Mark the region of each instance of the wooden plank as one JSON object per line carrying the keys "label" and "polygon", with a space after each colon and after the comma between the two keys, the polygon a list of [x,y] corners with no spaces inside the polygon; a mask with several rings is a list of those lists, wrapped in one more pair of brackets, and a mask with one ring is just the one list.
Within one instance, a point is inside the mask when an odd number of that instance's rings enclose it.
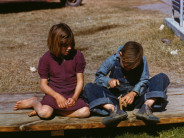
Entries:
{"label": "wooden plank", "polygon": [[[43,95],[44,94],[39,93],[35,93],[11,94],[2,94],[1,92],[0,97],[0,132],[8,132],[29,131],[55,131],[52,133],[54,133],[61,130],[74,129],[85,129],[98,128],[102,128],[107,127],[102,124],[102,121],[103,117],[100,117],[92,116],[88,118],[70,118],[66,117],[58,116],[51,120],[42,120],[38,117],[36,116],[32,117],[28,117],[27,113],[31,111],[32,110],[26,110],[14,111],[12,110],[15,103],[19,100],[32,97],[35,96],[40,98],[41,99]],[[184,92],[184,88],[169,88],[168,91],[168,100],[169,102],[166,108],[167,110],[163,112],[154,112],[155,115],[159,117],[161,121],[158,124],[184,123]],[[119,127],[138,126],[142,126],[146,125],[143,121],[139,120],[137,120],[133,114],[138,110],[133,110],[135,111],[129,111],[128,114],[128,119],[124,121],[122,121],[116,126]],[[5,112],[1,110],[6,109]]]}
{"label": "wooden plank", "polygon": [[26,114],[0,114],[0,132],[14,132],[21,131],[20,126],[24,124],[27,124],[31,122],[40,121],[40,118],[36,116],[32,117],[28,117],[28,115]]}
{"label": "wooden plank", "polygon": [[37,97],[40,101],[44,95],[43,93],[34,92],[32,93],[0,93],[0,114],[5,113],[11,113],[9,114],[16,113],[28,113],[32,110],[19,110],[15,112],[14,110],[13,112],[13,108],[16,102],[20,100],[27,99],[33,97]]}

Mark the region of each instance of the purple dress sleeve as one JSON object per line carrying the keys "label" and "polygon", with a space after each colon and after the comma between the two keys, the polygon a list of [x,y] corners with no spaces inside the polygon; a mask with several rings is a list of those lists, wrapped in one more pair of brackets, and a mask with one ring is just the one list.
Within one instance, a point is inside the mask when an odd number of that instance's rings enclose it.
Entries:
{"label": "purple dress sleeve", "polygon": [[44,54],[44,56],[40,58],[38,66],[38,72],[40,76],[41,79],[48,79],[49,77],[49,66],[48,61],[45,56]]}
{"label": "purple dress sleeve", "polygon": [[79,51],[78,50],[78,54],[76,58],[77,58],[76,61],[76,73],[83,73],[85,68],[86,64],[83,54]]}

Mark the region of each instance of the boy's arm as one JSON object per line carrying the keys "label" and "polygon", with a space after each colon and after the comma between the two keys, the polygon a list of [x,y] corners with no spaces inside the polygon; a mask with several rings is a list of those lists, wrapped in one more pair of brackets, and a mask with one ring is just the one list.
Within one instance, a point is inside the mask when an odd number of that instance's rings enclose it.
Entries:
{"label": "boy's arm", "polygon": [[107,87],[111,86],[109,85],[109,81],[112,79],[107,76],[108,74],[111,70],[113,66],[115,61],[114,58],[115,55],[112,55],[112,56],[105,60],[97,71],[95,75],[95,83],[101,86]]}
{"label": "boy's arm", "polygon": [[148,88],[149,78],[149,71],[146,59],[143,55],[144,68],[140,79],[140,80],[134,87],[132,91],[127,94],[123,97],[121,99],[122,104],[124,101],[125,101],[127,105],[132,104],[134,100],[134,99],[137,95],[139,96],[143,94],[144,90]]}
{"label": "boy's arm", "polygon": [[149,82],[149,70],[147,62],[145,57],[143,56],[144,69],[143,70],[140,80],[134,87],[132,91],[136,92],[139,96],[143,94],[144,90],[148,88]]}

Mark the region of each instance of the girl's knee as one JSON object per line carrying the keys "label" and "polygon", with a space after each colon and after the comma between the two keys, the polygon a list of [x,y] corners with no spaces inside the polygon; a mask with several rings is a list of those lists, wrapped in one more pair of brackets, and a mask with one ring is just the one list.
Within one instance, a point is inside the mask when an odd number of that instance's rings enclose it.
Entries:
{"label": "girl's knee", "polygon": [[52,109],[43,107],[40,111],[38,111],[39,118],[40,117],[46,119],[47,119],[51,117],[53,113],[53,110]]}
{"label": "girl's knee", "polygon": [[84,107],[80,109],[79,110],[79,115],[78,113],[79,117],[83,118],[81,117],[88,117],[90,114],[89,108],[88,107]]}

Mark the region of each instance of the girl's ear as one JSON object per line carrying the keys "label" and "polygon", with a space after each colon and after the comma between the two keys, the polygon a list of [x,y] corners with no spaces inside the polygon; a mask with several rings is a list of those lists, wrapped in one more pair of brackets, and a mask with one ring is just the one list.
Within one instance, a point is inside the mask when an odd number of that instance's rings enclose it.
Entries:
{"label": "girl's ear", "polygon": [[122,52],[120,50],[119,54],[120,58],[122,56]]}

